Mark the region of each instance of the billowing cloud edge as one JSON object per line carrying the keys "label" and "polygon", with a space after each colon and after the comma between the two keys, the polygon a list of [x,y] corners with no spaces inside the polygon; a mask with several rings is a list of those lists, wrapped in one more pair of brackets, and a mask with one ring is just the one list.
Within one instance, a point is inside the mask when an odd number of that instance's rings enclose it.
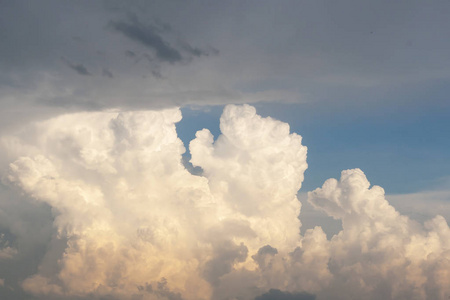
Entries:
{"label": "billowing cloud edge", "polygon": [[330,179],[322,187],[308,194],[308,201],[316,208],[341,221],[343,230],[328,240],[321,227],[310,228],[301,236],[299,215],[301,204],[296,197],[306,169],[306,147],[302,145],[300,136],[290,132],[288,124],[269,118],[260,117],[252,106],[225,106],[220,122],[221,135],[215,140],[207,129],[200,130],[189,146],[193,165],[203,168],[202,176],[195,176],[187,171],[180,160],[185,149],[176,132],[175,123],[181,120],[180,109],[113,113],[81,113],[61,116],[32,125],[20,134],[2,139],[3,148],[10,163],[2,180],[25,194],[32,201],[49,205],[53,210],[55,234],[50,243],[65,240],[66,244],[53,263],[43,261],[37,273],[24,280],[21,287],[27,292],[40,297],[112,297],[116,299],[253,299],[272,290],[286,291],[284,295],[308,293],[320,299],[342,299],[358,297],[368,299],[425,299],[445,299],[449,293],[450,265],[450,231],[445,219],[438,216],[422,225],[398,213],[385,199],[383,188],[371,185],[360,169],[342,171],[340,180]]}

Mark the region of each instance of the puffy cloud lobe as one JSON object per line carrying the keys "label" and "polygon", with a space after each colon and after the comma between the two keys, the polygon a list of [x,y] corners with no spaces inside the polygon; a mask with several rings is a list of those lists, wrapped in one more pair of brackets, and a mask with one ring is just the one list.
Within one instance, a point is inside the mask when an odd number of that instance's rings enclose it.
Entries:
{"label": "puffy cloud lobe", "polygon": [[424,227],[405,216],[400,215],[385,199],[383,189],[377,185],[372,187],[362,171],[358,169],[343,171],[340,180],[328,179],[321,188],[309,193],[309,200],[312,205],[324,211],[330,216],[342,221],[343,230],[330,241],[330,257],[329,268],[340,288],[349,289],[360,298],[371,299],[385,298],[390,299],[445,299],[450,292],[449,286],[443,282],[450,282],[450,230],[444,218],[439,216],[425,223]]}
{"label": "puffy cloud lobe", "polygon": [[[167,278],[169,289],[185,290],[183,285],[191,279],[191,290],[206,294],[203,279],[195,277],[198,262],[193,252],[188,250],[196,240],[190,238],[194,231],[190,218],[202,219],[201,212],[196,206],[202,206],[201,201],[207,191],[205,179],[190,175],[182,166],[180,158],[184,148],[176,135],[174,123],[182,117],[178,109],[159,112],[81,114],[57,118],[37,126],[42,154],[32,157],[22,157],[11,164],[8,179],[37,200],[47,203],[55,209],[55,224],[61,237],[68,238],[67,246],[59,265],[59,273],[46,276],[39,274],[27,279],[22,285],[30,293],[80,296],[90,294],[106,295],[111,294],[126,299],[143,292],[137,286],[159,282],[163,278]],[[154,292],[149,300],[156,297]]]}
{"label": "puffy cloud lobe", "polygon": [[[449,296],[450,264],[450,230],[444,218],[438,216],[422,225],[400,214],[385,200],[383,188],[371,186],[361,169],[343,171],[340,181],[329,178],[321,188],[309,193],[309,202],[316,208],[341,221],[343,230],[329,241],[321,227],[310,228],[301,237],[299,215],[301,205],[296,196],[306,168],[306,147],[302,146],[300,135],[290,133],[288,124],[258,115],[252,106],[226,106],[220,124],[222,134],[215,140],[208,130],[200,130],[190,145],[193,165],[202,167],[201,176],[192,175],[182,164],[183,144],[177,136],[175,125],[182,117],[178,108],[160,111],[83,113],[62,116],[29,126],[22,134],[3,139],[4,154],[13,159],[3,179],[38,202],[48,204],[52,209],[57,235],[52,237],[50,250],[36,273],[23,281],[22,287],[26,292],[43,299],[102,299],[328,299],[445,299]],[[9,245],[4,244],[1,251],[7,253]]]}
{"label": "puffy cloud lobe", "polygon": [[[207,299],[215,289],[220,289],[222,278],[238,270],[257,267],[251,256],[262,246],[272,244],[282,248],[285,240],[298,245],[300,223],[296,217],[301,207],[295,196],[303,178],[303,171],[306,167],[306,152],[298,135],[289,133],[288,125],[268,118],[264,119],[256,115],[254,107],[227,107],[224,115],[231,112],[239,117],[230,115],[222,120],[223,126],[228,127],[219,139],[220,151],[228,151],[238,146],[236,155],[253,157],[241,174],[249,187],[239,185],[240,177],[220,179],[225,173],[203,177],[190,174],[181,163],[181,155],[185,150],[176,133],[175,125],[181,118],[180,110],[175,109],[152,112],[104,113],[83,113],[61,116],[32,126],[33,135],[18,134],[16,138],[3,139],[8,152],[22,155],[10,165],[5,179],[38,201],[50,205],[53,209],[58,236],[53,239],[67,239],[67,244],[58,263],[58,271],[51,273],[41,271],[23,282],[23,288],[30,293],[44,297],[83,297],[89,295],[105,296],[110,295],[120,299],[130,299],[136,296],[145,299],[177,299],[178,295],[186,299]],[[286,190],[270,182],[282,173],[287,166],[286,176],[294,174],[294,178],[286,181]],[[258,201],[253,192],[270,194],[259,202],[260,210],[251,215],[249,208]],[[244,143],[247,127],[255,128],[248,137],[254,141],[268,139],[266,143],[260,142],[254,154],[255,143]],[[265,221],[275,216],[271,209],[281,216],[293,217],[287,227],[280,219]],[[234,189],[216,191],[216,184],[223,185],[228,179]],[[209,172],[208,166],[193,151],[192,158]],[[223,166],[234,161],[234,154],[220,159]],[[248,293],[250,298],[264,291],[265,287],[258,287],[255,292]],[[256,182],[250,177],[264,170]],[[233,136],[233,130],[237,130],[242,126],[239,136]],[[201,138],[197,138],[191,145],[201,144]],[[245,192],[249,197],[233,198]],[[272,141],[280,142],[280,148],[274,147]],[[40,270],[50,269],[42,264]],[[263,203],[273,197],[272,203]],[[226,144],[228,140],[238,144]],[[203,157],[208,163],[211,158]],[[159,287],[163,281],[164,289]]]}
{"label": "puffy cloud lobe", "polygon": [[296,134],[290,134],[288,124],[269,118],[263,118],[256,114],[255,108],[248,105],[242,106],[226,106],[220,121],[220,128],[222,133],[215,142],[210,132],[206,128],[198,132],[195,139],[190,143],[191,161],[194,166],[200,166],[208,180],[213,194],[227,204],[227,208],[222,210],[222,218],[245,219],[249,221],[252,229],[257,234],[257,239],[254,250],[258,250],[261,245],[269,244],[279,250],[290,249],[298,244],[298,239],[300,223],[297,217],[300,211],[300,204],[295,195],[300,188],[303,180],[303,174],[307,167],[306,160],[306,147],[301,145],[301,137]]}

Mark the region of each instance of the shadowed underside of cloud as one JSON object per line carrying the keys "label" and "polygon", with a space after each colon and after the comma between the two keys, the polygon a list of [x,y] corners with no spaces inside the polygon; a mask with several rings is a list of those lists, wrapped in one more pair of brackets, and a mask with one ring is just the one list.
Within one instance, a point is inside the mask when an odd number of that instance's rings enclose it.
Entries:
{"label": "shadowed underside of cloud", "polygon": [[[199,131],[189,147],[192,156],[191,163],[203,169],[202,175],[192,175],[182,164],[183,144],[177,135],[175,125],[181,118],[180,110],[86,113],[65,115],[29,126],[14,136],[2,138],[4,158],[11,162],[3,175],[4,181],[36,203],[44,203],[52,208],[56,233],[51,237],[50,245],[61,245],[50,249],[37,270],[20,283],[22,290],[41,299],[104,299],[244,299],[446,299],[450,292],[450,230],[444,217],[438,216],[422,225],[397,212],[385,199],[383,188],[372,186],[360,169],[342,171],[340,180],[328,179],[321,188],[309,193],[308,200],[314,207],[342,222],[342,231],[328,240],[321,227],[310,228],[301,236],[299,215],[301,206],[295,195],[301,186],[306,168],[306,150],[299,135],[290,132],[289,125],[271,118],[261,118],[252,106],[225,106],[220,122],[221,135],[215,140],[207,128]],[[0,260],[13,260],[22,250],[4,241],[2,245]],[[10,284],[6,277],[5,286]]]}
{"label": "shadowed underside of cloud", "polygon": [[272,289],[268,292],[255,298],[255,300],[315,300],[316,298],[315,296],[310,294],[304,293],[293,293],[283,292],[279,290],[275,289]]}
{"label": "shadowed underside of cloud", "polygon": [[[200,2],[142,1],[60,1],[50,0],[34,1],[22,0],[3,2],[1,7],[0,88],[0,130],[38,118],[42,120],[60,113],[117,108],[130,109],[156,109],[187,105],[222,105],[233,103],[279,102],[333,105],[336,109],[381,107],[387,104],[403,107],[404,102],[410,107],[445,107],[449,74],[449,53],[449,40],[440,38],[447,34],[449,19],[445,13],[448,9],[448,1],[437,1],[436,5],[427,5],[413,0],[405,10],[403,4],[390,1],[378,1],[369,5],[347,1],[338,4],[333,1],[280,3],[269,1],[256,5],[252,2],[225,3],[219,0],[206,6]],[[68,61],[62,64],[59,57],[65,57]]]}

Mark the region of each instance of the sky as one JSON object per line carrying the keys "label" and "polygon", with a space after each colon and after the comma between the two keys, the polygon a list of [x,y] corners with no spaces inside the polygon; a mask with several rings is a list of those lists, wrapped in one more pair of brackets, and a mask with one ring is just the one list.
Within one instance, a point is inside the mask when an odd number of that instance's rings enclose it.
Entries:
{"label": "sky", "polygon": [[450,2],[446,1],[208,1],[57,1],[5,0],[0,4],[0,298],[9,299],[219,300],[324,299],[448,299],[450,295],[450,155],[450,97]]}

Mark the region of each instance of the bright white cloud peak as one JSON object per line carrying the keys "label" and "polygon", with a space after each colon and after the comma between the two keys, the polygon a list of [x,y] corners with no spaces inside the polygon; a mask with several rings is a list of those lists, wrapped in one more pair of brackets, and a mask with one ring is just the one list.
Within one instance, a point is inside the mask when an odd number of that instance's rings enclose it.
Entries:
{"label": "bright white cloud peak", "polygon": [[[4,176],[4,180],[17,187],[35,201],[47,203],[54,211],[54,225],[58,233],[51,242],[68,241],[60,253],[48,254],[36,274],[23,281],[22,286],[26,292],[45,299],[79,298],[146,299],[252,299],[266,293],[264,300],[278,294],[268,289],[282,290],[287,299],[312,299],[314,294],[317,299],[447,299],[450,293],[450,230],[444,218],[439,216],[421,225],[398,213],[384,198],[384,190],[377,186],[372,187],[360,169],[343,171],[340,180],[328,179],[323,187],[310,193],[308,199],[313,206],[342,221],[343,230],[329,241],[319,226],[300,235],[300,203],[296,197],[306,169],[306,149],[297,133],[290,134],[288,124],[258,116],[253,106],[226,106],[220,121],[221,134],[216,141],[207,129],[200,130],[190,144],[191,162],[204,170],[201,176],[192,175],[183,165],[181,157],[185,150],[174,125],[182,118],[179,109],[159,111],[112,113],[82,113],[62,116],[29,126],[26,134],[2,139],[5,152],[16,155]],[[2,259],[10,259],[17,250],[5,245],[0,251]]]}

